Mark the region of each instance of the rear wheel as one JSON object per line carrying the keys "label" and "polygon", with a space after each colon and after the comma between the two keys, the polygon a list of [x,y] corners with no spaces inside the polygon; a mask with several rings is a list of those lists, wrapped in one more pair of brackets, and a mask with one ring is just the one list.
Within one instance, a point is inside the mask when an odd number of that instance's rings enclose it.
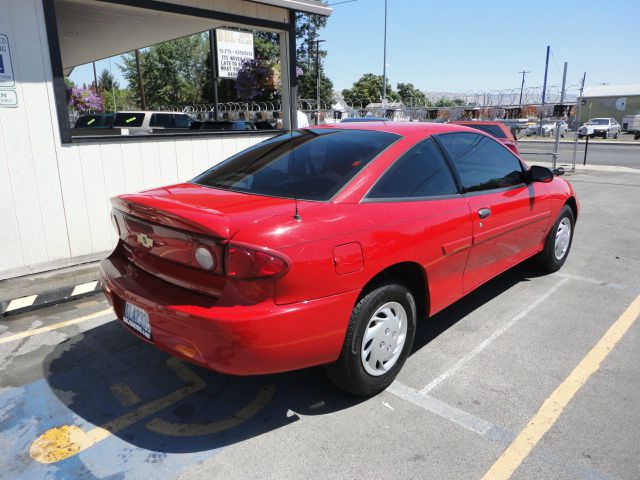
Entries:
{"label": "rear wheel", "polygon": [[537,265],[543,270],[547,272],[554,272],[560,269],[566,260],[571,246],[575,221],[572,209],[568,205],[564,205],[553,227],[547,236],[544,248],[535,258]]}
{"label": "rear wheel", "polygon": [[340,356],[334,363],[327,365],[325,369],[330,379],[339,387],[355,395],[364,396],[374,395],[387,388],[393,381],[402,367],[411,349],[415,335],[416,321],[416,305],[412,293],[403,285],[392,280],[374,285],[367,292],[358,302],[352,312]]}

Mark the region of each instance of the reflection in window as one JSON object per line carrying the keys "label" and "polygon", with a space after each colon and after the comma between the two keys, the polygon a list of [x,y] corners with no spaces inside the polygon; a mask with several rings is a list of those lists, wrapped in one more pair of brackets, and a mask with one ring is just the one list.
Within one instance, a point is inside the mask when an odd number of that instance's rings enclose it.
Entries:
{"label": "reflection in window", "polygon": [[472,133],[451,133],[438,136],[438,140],[448,152],[461,178],[464,187],[467,192],[509,187],[523,183],[523,172],[521,163],[509,150],[491,138],[486,136]]}
{"label": "reflection in window", "polygon": [[450,171],[444,159],[431,139],[427,139],[411,149],[400,158],[384,173],[382,177],[374,186],[366,198],[379,199],[385,198],[394,199],[438,196],[456,194],[457,188]]}

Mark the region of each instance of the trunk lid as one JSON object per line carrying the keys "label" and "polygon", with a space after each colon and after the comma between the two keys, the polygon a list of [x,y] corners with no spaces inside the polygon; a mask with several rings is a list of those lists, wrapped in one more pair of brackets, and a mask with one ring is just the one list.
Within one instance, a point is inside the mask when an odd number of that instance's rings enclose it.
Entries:
{"label": "trunk lid", "polygon": [[[112,199],[114,223],[118,231],[124,252],[129,261],[149,273],[177,285],[214,296],[219,296],[226,282],[223,265],[224,246],[237,230],[254,222],[288,212],[294,213],[294,200],[267,197],[234,192],[185,183],[151,190],[136,194],[126,194]],[[205,247],[213,257],[213,267],[206,269],[199,264],[195,254],[198,247]]]}
{"label": "trunk lid", "polygon": [[253,222],[291,211],[293,216],[295,202],[291,199],[267,197],[218,189],[187,183],[159,188],[135,194],[126,194],[112,199],[112,204],[115,208],[133,216],[164,225],[214,237],[220,240],[227,240],[239,229]]}

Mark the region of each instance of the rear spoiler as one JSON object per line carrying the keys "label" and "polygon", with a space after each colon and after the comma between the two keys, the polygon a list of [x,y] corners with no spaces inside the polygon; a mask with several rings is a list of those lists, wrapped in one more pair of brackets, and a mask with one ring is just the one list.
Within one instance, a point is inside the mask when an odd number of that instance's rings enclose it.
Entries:
{"label": "rear spoiler", "polygon": [[169,199],[146,194],[127,194],[111,198],[111,203],[114,208],[132,216],[140,218],[153,223],[188,231],[224,240],[228,239],[230,235],[229,221],[222,212],[210,208],[198,207]]}

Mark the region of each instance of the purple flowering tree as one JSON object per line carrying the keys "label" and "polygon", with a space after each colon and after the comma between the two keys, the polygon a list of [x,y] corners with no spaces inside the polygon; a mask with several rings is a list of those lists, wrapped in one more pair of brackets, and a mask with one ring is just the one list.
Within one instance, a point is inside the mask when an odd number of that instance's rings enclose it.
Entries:
{"label": "purple flowering tree", "polygon": [[93,111],[103,111],[103,105],[102,98],[92,90],[90,88],[73,86],[68,92],[69,100],[69,106],[70,110],[78,112]]}
{"label": "purple flowering tree", "polygon": [[272,98],[279,84],[277,65],[260,59],[244,61],[238,73],[236,80],[236,92],[239,99],[246,100],[263,100]]}

